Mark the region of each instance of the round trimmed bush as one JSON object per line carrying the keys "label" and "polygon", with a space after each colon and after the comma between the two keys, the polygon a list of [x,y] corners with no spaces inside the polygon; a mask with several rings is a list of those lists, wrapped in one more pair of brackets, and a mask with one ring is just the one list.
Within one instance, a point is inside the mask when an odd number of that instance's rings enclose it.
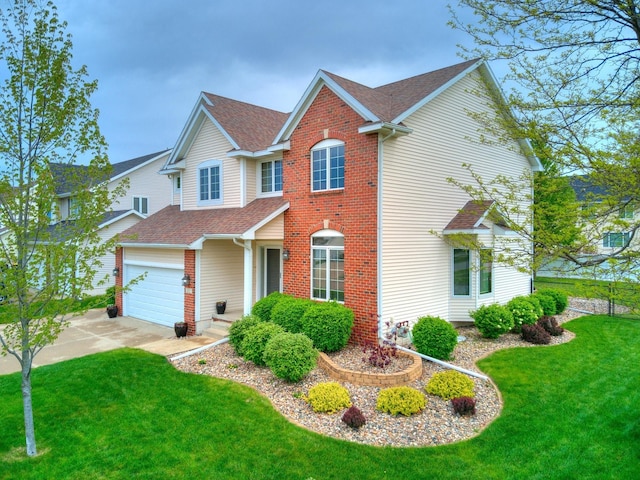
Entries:
{"label": "round trimmed bush", "polygon": [[242,343],[246,334],[247,330],[258,324],[263,322],[259,317],[252,315],[245,315],[239,320],[233,322],[229,329],[229,341],[233,347],[237,355],[243,356],[242,347]]}
{"label": "round trimmed bush", "polygon": [[376,409],[390,414],[396,416],[400,414],[407,416],[420,412],[425,408],[427,402],[425,396],[419,391],[413,388],[406,386],[401,386],[384,389],[380,391],[377,398]]}
{"label": "round trimmed bush", "polygon": [[261,366],[265,366],[264,357],[264,351],[269,340],[274,336],[285,331],[280,326],[270,322],[261,322],[256,325],[248,329],[241,344],[241,349],[243,353],[243,357],[247,360],[252,362],[257,365]]}
{"label": "round trimmed bush", "polygon": [[506,307],[510,312],[513,318],[513,324],[514,322],[513,331],[519,332],[523,324],[532,324],[536,322],[539,317],[535,307],[532,303],[529,298],[523,297],[515,297],[506,304]]}
{"label": "round trimmed bush", "polygon": [[555,298],[544,291],[533,293],[532,297],[537,299],[541,306],[543,311],[543,315],[548,316],[552,316],[556,314],[556,305]]}
{"label": "round trimmed bush", "polygon": [[555,289],[543,289],[538,292],[553,297],[556,303],[556,310],[555,314],[558,315],[564,312],[568,305],[568,299],[567,295],[563,292],[559,290]]}
{"label": "round trimmed bush", "polygon": [[256,316],[265,321],[271,321],[271,313],[273,308],[280,300],[290,296],[277,292],[273,292],[265,297],[257,301],[252,307],[251,314]]}
{"label": "round trimmed bush", "polygon": [[531,294],[530,295],[522,297],[523,298],[530,302],[534,307],[536,315],[536,321],[538,320],[537,319],[544,315],[544,311],[541,304],[539,300],[535,295]]}
{"label": "round trimmed bush", "polygon": [[446,400],[450,400],[459,397],[474,397],[474,382],[469,377],[458,371],[454,370],[448,370],[443,372],[435,373],[425,387],[427,393],[438,396]]}
{"label": "round trimmed bush", "polygon": [[551,335],[539,324],[538,323],[531,325],[522,325],[522,338],[526,341],[535,344],[544,345],[549,344],[551,340]]}
{"label": "round trimmed bush", "polygon": [[306,399],[308,403],[312,406],[314,412],[335,413],[344,408],[348,408],[352,405],[348,390],[336,382],[324,382],[316,385],[309,389]]}
{"label": "round trimmed bush", "polygon": [[276,377],[292,382],[297,382],[306,376],[309,372],[315,368],[318,354],[317,350],[313,347],[313,342],[303,334],[297,333],[284,332],[275,335],[270,338],[267,343],[264,350],[263,359],[267,367],[269,367]]}
{"label": "round trimmed bush", "polygon": [[308,308],[302,318],[302,332],[310,338],[317,349],[323,352],[332,352],[340,350],[346,345],[351,333],[354,322],[354,316],[353,311],[334,301],[317,303]]}
{"label": "round trimmed bush", "polygon": [[476,327],[485,338],[497,338],[501,335],[511,330],[514,326],[514,321],[511,312],[504,306],[496,304],[484,305],[469,314],[474,320]]}
{"label": "round trimmed bush", "polygon": [[272,307],[270,317],[271,321],[281,326],[287,331],[293,333],[300,333],[302,330],[302,318],[307,309],[315,304],[312,300],[285,296]]}
{"label": "round trimmed bush", "polygon": [[448,322],[438,317],[426,316],[418,319],[412,330],[413,343],[419,353],[438,359],[448,360],[457,343],[458,334],[454,327]]}
{"label": "round trimmed bush", "polygon": [[341,419],[345,424],[354,429],[358,429],[366,424],[366,418],[357,407],[353,405],[346,410]]}

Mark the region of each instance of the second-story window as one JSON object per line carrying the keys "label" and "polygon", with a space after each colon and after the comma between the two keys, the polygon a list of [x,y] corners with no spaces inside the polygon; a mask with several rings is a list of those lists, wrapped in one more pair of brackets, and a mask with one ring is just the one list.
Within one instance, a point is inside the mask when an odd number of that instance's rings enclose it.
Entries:
{"label": "second-story window", "polygon": [[261,179],[260,190],[261,194],[267,194],[279,192],[282,192],[283,185],[282,168],[282,160],[276,160],[274,161],[265,161],[260,164]]}
{"label": "second-story window", "polygon": [[199,198],[198,205],[213,205],[222,203],[222,161],[208,161],[200,165],[198,170],[199,182]]}
{"label": "second-story window", "polygon": [[609,232],[604,234],[603,239],[603,247],[608,248],[621,248],[625,246],[629,243],[630,239],[630,232]]}
{"label": "second-story window", "polygon": [[311,151],[312,175],[312,191],[318,191],[340,189],[344,189],[344,143],[334,140],[324,140],[316,145]]}
{"label": "second-story window", "polygon": [[146,197],[134,196],[133,199],[133,209],[139,213],[146,215],[148,214],[148,198]]}

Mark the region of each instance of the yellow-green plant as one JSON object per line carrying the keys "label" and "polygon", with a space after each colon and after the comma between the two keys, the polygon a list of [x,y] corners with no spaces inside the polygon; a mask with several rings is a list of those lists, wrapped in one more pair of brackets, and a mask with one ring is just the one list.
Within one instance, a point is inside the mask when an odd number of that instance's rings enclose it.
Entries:
{"label": "yellow-green plant", "polygon": [[455,370],[449,370],[434,374],[425,387],[427,393],[435,395],[447,400],[459,397],[474,397],[474,382],[467,376],[462,373]]}
{"label": "yellow-green plant", "polygon": [[320,383],[309,389],[306,399],[308,403],[312,406],[314,412],[335,413],[352,405],[348,390],[336,382],[326,382]]}
{"label": "yellow-green plant", "polygon": [[389,413],[395,416],[401,414],[407,416],[420,412],[425,408],[427,402],[425,396],[419,391],[413,388],[405,386],[393,387],[381,390],[377,399],[376,409],[380,411]]}

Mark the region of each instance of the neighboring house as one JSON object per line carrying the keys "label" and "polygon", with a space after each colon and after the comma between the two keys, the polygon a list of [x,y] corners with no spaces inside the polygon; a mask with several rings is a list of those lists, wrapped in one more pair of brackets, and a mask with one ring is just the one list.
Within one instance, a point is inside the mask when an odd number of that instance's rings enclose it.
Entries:
{"label": "neighboring house", "polygon": [[250,311],[255,301],[274,291],[322,301],[336,300],[353,309],[356,319],[353,336],[357,342],[376,341],[387,322],[414,321],[422,315],[436,315],[452,322],[470,322],[469,311],[484,303],[505,302],[514,296],[530,293],[531,277],[491,263],[490,256],[452,247],[443,237],[452,232],[478,235],[489,248],[498,248],[514,234],[505,231],[490,204],[472,204],[466,193],[448,183],[448,177],[471,183],[471,177],[461,164],[469,163],[487,179],[499,174],[520,176],[525,169],[540,169],[538,160],[524,156],[517,140],[505,146],[470,141],[479,136],[478,125],[468,113],[489,111],[490,96],[471,93],[487,84],[498,90],[488,66],[481,61],[470,61],[375,88],[371,88],[320,70],[291,113],[287,114],[202,92],[162,172],[174,181],[173,204],[124,232],[137,238],[122,242],[116,256],[124,283],[147,271],[147,277],[118,298],[122,313],[166,325],[184,320],[190,325],[190,334],[201,332],[215,316],[215,302],[227,299],[225,318],[233,320]]}
{"label": "neighboring house", "polygon": [[[160,210],[171,203],[173,187],[166,177],[158,173],[170,155],[170,149],[114,164],[108,183],[109,190],[113,191],[125,178],[129,178],[129,187],[125,196],[121,197],[111,206],[112,211],[105,214],[99,227],[101,239],[106,240],[122,232],[148,216]],[[50,229],[64,233],[64,224],[73,220],[75,200],[71,193],[70,179],[81,176],[86,167],[81,165],[54,164],[49,165],[56,184],[57,204],[53,206],[51,217],[52,221]],[[106,285],[97,284],[107,276],[111,277],[115,267],[115,255],[111,253],[101,257],[102,266],[95,276],[94,289],[87,294],[102,294],[109,285],[113,285],[114,281],[110,279]]]}

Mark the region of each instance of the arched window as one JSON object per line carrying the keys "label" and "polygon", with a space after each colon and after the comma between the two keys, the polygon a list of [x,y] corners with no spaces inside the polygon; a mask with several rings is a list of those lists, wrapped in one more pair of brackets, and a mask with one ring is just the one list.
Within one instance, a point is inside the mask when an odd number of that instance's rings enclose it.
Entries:
{"label": "arched window", "polygon": [[325,229],[315,233],[311,238],[312,262],[312,287],[311,295],[313,299],[322,300],[327,300],[344,301],[344,236],[337,231]]}
{"label": "arched window", "polygon": [[331,139],[327,139],[320,142],[313,147],[311,151],[312,185],[312,191],[334,190],[344,188],[344,143],[340,141]]}

